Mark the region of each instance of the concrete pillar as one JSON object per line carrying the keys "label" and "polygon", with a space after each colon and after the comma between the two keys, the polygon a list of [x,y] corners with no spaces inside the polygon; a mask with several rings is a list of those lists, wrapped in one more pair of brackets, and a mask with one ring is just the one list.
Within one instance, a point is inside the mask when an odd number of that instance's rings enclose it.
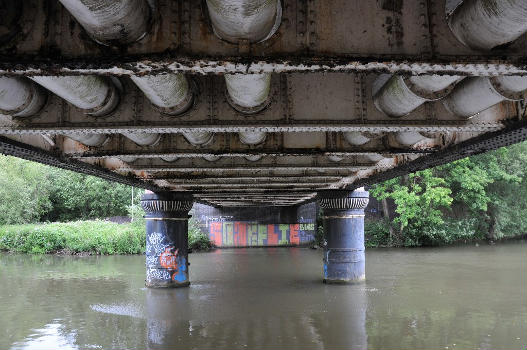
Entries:
{"label": "concrete pillar", "polygon": [[248,145],[254,145],[259,144],[264,142],[266,138],[266,133],[264,132],[252,132],[247,131],[243,132],[239,132],[239,137],[241,142]]}
{"label": "concrete pillar", "polygon": [[186,140],[191,144],[197,146],[202,146],[207,144],[212,141],[213,137],[213,134],[209,132],[203,131],[194,131],[192,132],[184,132],[182,133]]}
{"label": "concrete pillar", "polygon": [[437,100],[445,96],[450,90],[449,88],[461,78],[457,76],[436,76],[438,75],[402,77],[398,75],[394,75],[380,88],[373,98],[376,106],[379,110],[392,117],[401,117],[411,112],[427,101]]}
{"label": "concrete pillar", "polygon": [[145,36],[149,30],[151,18],[151,10],[146,0],[122,0],[118,1],[112,0],[59,0],[95,41],[105,45],[117,45],[128,44],[139,40]]}
{"label": "concrete pillar", "polygon": [[95,147],[103,145],[108,139],[108,135],[104,134],[81,133],[70,133],[64,135],[71,139],[72,139],[85,145]]}
{"label": "concrete pillar", "polygon": [[327,243],[324,253],[324,283],[353,283],[363,281],[365,277],[364,232],[364,211],[369,201],[369,193],[362,188],[353,191],[337,190],[322,191],[318,195],[319,204],[323,211],[323,218],[324,230]]}
{"label": "concrete pillar", "polygon": [[207,0],[208,12],[215,34],[222,39],[236,44],[240,40],[246,40],[252,43],[263,41],[267,39],[274,34],[280,25],[282,12],[280,0]]}
{"label": "concrete pillar", "polygon": [[46,102],[46,93],[40,86],[28,80],[22,78],[8,77],[1,76],[0,79],[0,113],[21,117],[27,117],[36,114],[43,107]]}
{"label": "concrete pillar", "polygon": [[467,78],[456,86],[452,93],[443,101],[446,108],[455,115],[466,118],[469,118],[490,107],[505,100],[520,100],[524,98],[523,94],[527,89],[527,77],[511,76],[499,76],[490,78],[486,77],[473,77]]}
{"label": "concrete pillar", "polygon": [[131,140],[138,145],[143,146],[150,146],[156,144],[159,140],[162,134],[154,133],[134,132],[136,133],[122,133],[123,135]]}
{"label": "concrete pillar", "polygon": [[243,113],[248,114],[256,113],[262,110],[266,106],[270,91],[271,78],[271,74],[267,73],[261,74],[225,74],[225,80],[228,93],[228,102],[233,108]]}
{"label": "concrete pillar", "polygon": [[143,76],[131,76],[132,80],[152,103],[163,113],[171,115],[177,115],[186,112],[192,106],[193,100],[193,95],[189,87],[189,83],[187,79],[183,74],[177,73],[168,73],[166,74]]}
{"label": "concrete pillar", "polygon": [[78,108],[86,110],[85,112],[94,116],[103,116],[113,111],[119,102],[119,95],[115,86],[107,80],[101,77],[92,75],[84,76],[33,76],[31,79]]}
{"label": "concrete pillar", "polygon": [[497,46],[505,44],[513,41],[527,31],[527,2],[523,0],[464,0],[454,11],[448,19],[448,23],[453,33],[459,41],[470,48],[482,50],[489,50]]}
{"label": "concrete pillar", "polygon": [[146,227],[146,286],[152,288],[175,287],[184,287],[189,285],[188,240],[188,214],[193,204],[193,196],[187,192],[162,192],[154,193],[147,190],[141,199],[141,205],[145,211]]}

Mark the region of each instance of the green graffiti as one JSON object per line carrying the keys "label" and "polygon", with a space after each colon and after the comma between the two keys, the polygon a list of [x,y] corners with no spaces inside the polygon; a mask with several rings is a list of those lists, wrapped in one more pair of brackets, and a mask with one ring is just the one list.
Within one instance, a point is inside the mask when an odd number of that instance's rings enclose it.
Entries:
{"label": "green graffiti", "polygon": [[258,224],[249,224],[247,229],[248,241],[249,242],[247,242],[249,246],[257,246],[258,244]]}
{"label": "green graffiti", "polygon": [[267,240],[267,225],[258,224],[258,245],[261,246],[265,245],[266,241],[265,243],[264,240]]}
{"label": "green graffiti", "polygon": [[290,226],[289,224],[280,224],[279,227],[279,229],[281,233],[280,239],[278,243],[280,245],[286,245],[290,244],[287,235],[288,230],[289,232]]}

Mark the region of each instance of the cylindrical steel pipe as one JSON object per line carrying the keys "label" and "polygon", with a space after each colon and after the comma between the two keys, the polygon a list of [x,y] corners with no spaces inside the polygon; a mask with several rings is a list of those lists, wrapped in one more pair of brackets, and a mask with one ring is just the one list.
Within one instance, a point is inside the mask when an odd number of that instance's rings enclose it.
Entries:
{"label": "cylindrical steel pipe", "polygon": [[169,162],[173,162],[177,160],[179,158],[176,156],[161,156],[160,158],[164,161]]}
{"label": "cylindrical steel pipe", "polygon": [[343,160],[344,158],[339,156],[333,155],[329,156],[328,155],[328,159],[333,162],[339,162]]}
{"label": "cylindrical steel pipe", "polygon": [[186,77],[180,73],[167,73],[167,74],[140,76],[130,76],[134,82],[150,101],[164,113],[174,115],[183,113],[189,109],[193,102],[193,95],[189,87],[189,83]]}
{"label": "cylindrical steel pipe", "polygon": [[145,36],[149,30],[151,18],[151,10],[146,0],[122,0],[118,1],[112,0],[59,0],[88,33],[94,40],[105,45],[115,45],[128,44],[139,40]]}
{"label": "cylindrical steel pipe", "polygon": [[84,76],[33,76],[31,79],[70,103],[79,108],[86,110],[86,113],[96,116],[103,116],[113,111],[119,102],[119,95],[115,86],[107,80],[101,77],[92,75]]}
{"label": "cylindrical steel pipe", "polygon": [[364,230],[364,211],[369,201],[369,193],[362,188],[353,191],[333,190],[318,193],[318,202],[323,211],[323,217],[324,231],[327,243],[324,253],[324,283],[351,283],[360,282],[365,279]]}
{"label": "cylindrical steel pipe", "polygon": [[236,43],[240,40],[246,40],[250,42],[259,42],[267,39],[274,34],[280,25],[282,9],[280,0],[207,0],[208,12],[215,34],[222,39],[231,42]]}
{"label": "cylindrical steel pipe", "polygon": [[105,143],[108,138],[108,135],[104,134],[79,133],[69,133],[64,135],[71,139],[81,143],[87,146],[91,146],[93,147],[100,146]]}
{"label": "cylindrical steel pipe", "polygon": [[492,106],[505,100],[518,100],[522,98],[521,93],[527,89],[527,77],[506,76],[490,77],[473,77],[467,78],[456,86],[452,93],[443,101],[446,108],[455,115],[466,118],[469,118]]}
{"label": "cylindrical steel pipe", "polygon": [[225,80],[230,104],[235,109],[246,114],[255,113],[265,108],[266,102],[269,96],[271,81],[271,74],[267,73],[261,74],[225,74]]}
{"label": "cylindrical steel pipe", "polygon": [[189,285],[188,240],[188,214],[193,204],[193,198],[191,194],[183,192],[163,192],[153,193],[147,190],[141,199],[141,205],[145,211],[146,229],[146,286],[152,288],[175,287],[184,287]]}
{"label": "cylindrical steel pipe", "polygon": [[266,138],[266,133],[264,132],[253,132],[246,131],[242,132],[239,132],[239,137],[241,142],[248,145],[254,145],[259,144],[264,142]]}
{"label": "cylindrical steel pipe", "polygon": [[187,132],[182,133],[186,140],[191,144],[197,146],[203,145],[207,144],[212,141],[213,137],[213,134],[209,132],[205,131],[195,131],[189,132],[191,131]]}
{"label": "cylindrical steel pipe", "polygon": [[448,91],[447,88],[460,79],[458,76],[420,76],[404,77],[397,75],[393,75],[378,91],[373,98],[376,106],[379,110],[392,117],[401,117],[411,112],[426,102],[436,100],[445,96]]}
{"label": "cylindrical steel pipe", "polygon": [[375,139],[380,137],[384,134],[380,132],[361,132],[353,131],[351,132],[345,132],[344,131],[343,136],[346,141],[352,145],[357,146],[363,145],[369,142],[370,140]]}
{"label": "cylindrical steel pipe", "polygon": [[415,131],[410,131],[406,132],[399,132],[395,133],[394,137],[397,143],[404,146],[410,147],[425,139],[426,137]]}
{"label": "cylindrical steel pipe", "polygon": [[120,156],[119,158],[124,162],[128,163],[132,163],[136,161],[139,158],[132,156]]}
{"label": "cylindrical steel pipe", "polygon": [[161,134],[155,133],[122,133],[123,135],[131,140],[135,143],[141,146],[149,146],[153,145],[157,143],[161,137]]}
{"label": "cylindrical steel pipe", "polygon": [[527,2],[523,0],[464,0],[454,11],[448,20],[449,25],[453,33],[459,41],[470,48],[482,50],[489,50],[497,46],[505,44],[513,41],[527,31]]}
{"label": "cylindrical steel pipe", "polygon": [[217,155],[207,155],[203,156],[204,159],[210,162],[213,162],[219,160],[221,157]]}
{"label": "cylindrical steel pipe", "polygon": [[41,87],[31,81],[20,78],[2,76],[0,79],[0,113],[4,113],[9,115],[21,117],[27,117],[36,114],[44,105],[46,101],[46,93]]}
{"label": "cylindrical steel pipe", "polygon": [[259,160],[263,157],[260,155],[247,155],[249,156],[245,156],[245,159],[249,161],[254,162]]}

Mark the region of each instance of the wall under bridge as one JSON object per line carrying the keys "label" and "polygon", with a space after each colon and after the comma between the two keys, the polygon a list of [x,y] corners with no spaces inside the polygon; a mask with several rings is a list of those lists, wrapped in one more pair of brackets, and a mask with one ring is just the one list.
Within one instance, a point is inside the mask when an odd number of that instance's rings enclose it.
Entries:
{"label": "wall under bridge", "polygon": [[[291,207],[241,207],[217,208],[201,204],[195,203],[190,213],[199,226],[203,233],[207,234],[217,247],[251,247],[308,245],[314,242],[319,208],[315,201],[304,205]],[[382,218],[382,205],[375,198],[371,198],[365,211],[366,219],[377,220]],[[393,203],[390,203],[390,213],[392,218],[394,210]]]}
{"label": "wall under bridge", "polygon": [[217,247],[228,247],[285,246],[308,245],[314,242],[318,209],[317,204],[313,202],[301,206],[291,207],[256,207],[217,208],[196,203],[190,213],[198,224],[201,230],[209,236]]}

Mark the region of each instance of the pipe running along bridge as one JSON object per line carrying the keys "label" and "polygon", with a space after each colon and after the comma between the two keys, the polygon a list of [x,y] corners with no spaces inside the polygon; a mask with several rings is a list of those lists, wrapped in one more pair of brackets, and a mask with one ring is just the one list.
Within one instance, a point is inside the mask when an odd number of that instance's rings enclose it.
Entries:
{"label": "pipe running along bridge", "polygon": [[363,216],[369,197],[363,186],[509,144],[525,140],[527,73],[527,3],[523,0],[330,0],[121,0],[0,0],[0,152],[7,154],[148,189],[141,202],[147,214],[147,286],[188,286],[187,219],[194,201],[221,207],[258,206],[296,206],[316,199],[324,210],[327,247],[324,256],[324,280],[328,282],[354,282],[364,279]]}

